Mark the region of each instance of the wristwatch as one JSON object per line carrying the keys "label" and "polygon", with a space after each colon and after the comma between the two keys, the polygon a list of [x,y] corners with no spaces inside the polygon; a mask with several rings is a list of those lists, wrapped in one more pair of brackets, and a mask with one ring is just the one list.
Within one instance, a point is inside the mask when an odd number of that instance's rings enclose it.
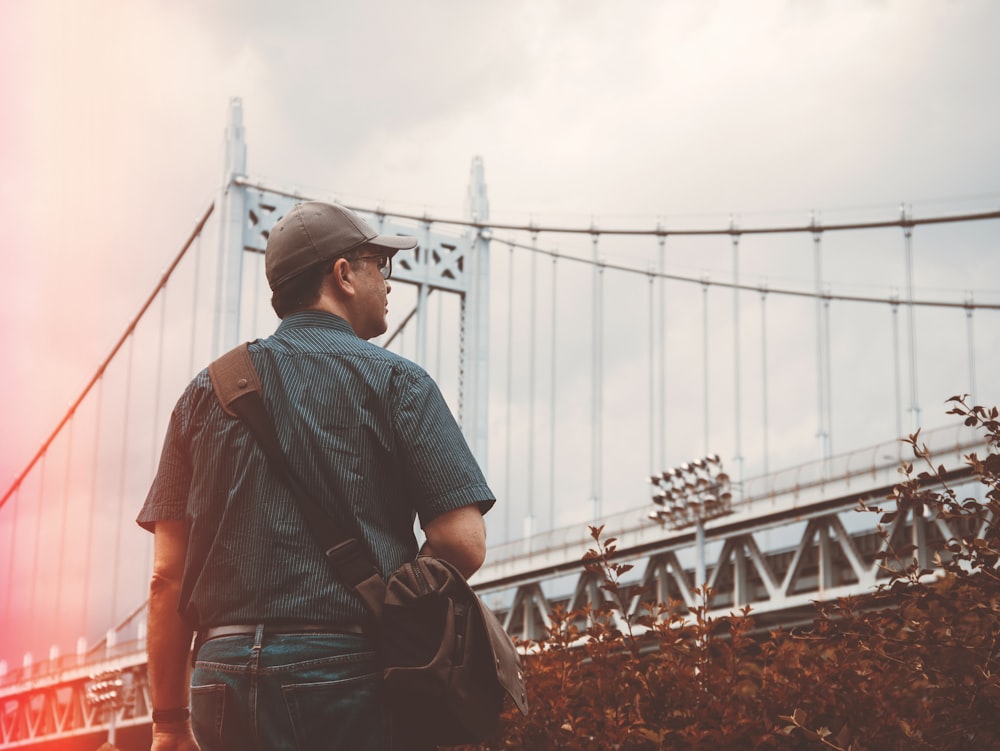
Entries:
{"label": "wristwatch", "polygon": [[155,709],[152,712],[152,721],[157,724],[162,723],[174,723],[186,721],[190,716],[190,712],[188,707],[179,707],[159,710]]}

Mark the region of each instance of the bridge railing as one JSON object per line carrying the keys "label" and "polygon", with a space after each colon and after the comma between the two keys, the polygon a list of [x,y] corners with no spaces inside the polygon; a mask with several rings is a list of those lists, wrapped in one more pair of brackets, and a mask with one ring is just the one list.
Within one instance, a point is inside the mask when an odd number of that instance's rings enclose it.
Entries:
{"label": "bridge railing", "polygon": [[[789,499],[793,508],[804,491],[836,483],[849,490],[852,482],[861,482],[866,487],[894,484],[899,478],[898,470],[904,460],[913,460],[912,451],[901,439],[837,455],[825,460],[813,461],[763,476],[744,480],[741,504],[749,507],[766,500]],[[938,463],[946,462],[956,466],[962,464],[966,453],[985,443],[975,430],[960,423],[920,433],[919,443],[926,446]]]}
{"label": "bridge railing", "polygon": [[105,662],[145,653],[145,639],[132,639],[109,646],[78,653],[50,658],[0,672],[0,687],[15,684],[43,680],[49,677],[62,676],[69,671],[88,668],[88,672],[96,672],[98,666]]}
{"label": "bridge railing", "polygon": [[[912,458],[912,452],[900,439],[791,467],[766,475],[746,479],[737,490],[732,506],[733,514],[761,515],[804,506],[823,496],[847,495],[873,488],[892,486],[901,479],[899,471],[902,460]],[[505,576],[521,566],[536,567],[541,560],[547,563],[566,562],[581,557],[592,542],[586,521],[540,533],[520,540],[490,547],[487,563],[472,582],[487,589],[490,581]],[[933,462],[954,468],[963,465],[965,454],[985,446],[983,438],[973,429],[960,423],[920,433],[919,442],[929,449]],[[594,523],[605,525],[605,537],[629,535],[632,542],[654,536],[659,538],[677,534],[691,534],[690,530],[664,530],[647,517],[651,504],[616,513]]]}

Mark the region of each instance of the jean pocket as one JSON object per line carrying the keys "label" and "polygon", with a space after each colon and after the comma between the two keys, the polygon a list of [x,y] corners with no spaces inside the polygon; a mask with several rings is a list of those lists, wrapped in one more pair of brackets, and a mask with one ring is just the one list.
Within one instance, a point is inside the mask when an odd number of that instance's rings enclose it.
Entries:
{"label": "jean pocket", "polygon": [[290,720],[299,748],[304,750],[333,748],[368,749],[381,749],[385,747],[381,687],[381,675],[377,672],[344,679],[282,685],[282,690]]}
{"label": "jean pocket", "polygon": [[192,685],[191,692],[191,705],[192,727],[195,737],[202,749],[213,749],[226,748],[223,736],[223,725],[225,714],[226,696],[227,688],[225,684]]}

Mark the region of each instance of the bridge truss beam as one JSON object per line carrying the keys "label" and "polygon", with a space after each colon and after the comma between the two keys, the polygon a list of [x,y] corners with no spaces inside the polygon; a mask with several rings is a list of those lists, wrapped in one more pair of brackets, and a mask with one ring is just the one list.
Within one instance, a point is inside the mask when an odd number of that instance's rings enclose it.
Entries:
{"label": "bridge truss beam", "polygon": [[[749,606],[759,628],[811,620],[815,602],[868,594],[890,577],[890,571],[915,562],[920,568],[937,572],[935,557],[942,541],[961,540],[985,531],[962,528],[954,521],[902,511],[882,526],[882,513],[858,511],[862,499],[889,511],[895,510],[890,495],[897,466],[887,461],[881,466],[821,480],[811,487],[796,483],[767,496],[746,496],[731,514],[705,523],[704,583],[697,581],[699,547],[696,532],[689,528],[671,529],[652,523],[642,508],[607,520],[602,537],[616,539],[615,563],[630,563],[636,575],[621,584],[633,590],[627,613],[637,615],[647,602],[669,604],[678,612],[691,614],[695,607],[706,605],[710,616],[724,615]],[[520,542],[520,549],[506,559],[502,548],[471,581],[499,615],[510,633],[522,639],[540,639],[551,622],[548,614],[558,605],[569,613],[585,606],[598,607],[608,600],[600,576],[586,569],[582,556],[595,542],[587,534]],[[982,493],[964,460],[964,452],[981,448],[973,435],[958,437],[953,445],[941,434],[925,436],[936,446],[931,459],[950,468],[944,478],[957,492]],[[705,603],[699,590],[703,583],[711,591]],[[866,478],[871,482],[859,489],[858,480]]]}

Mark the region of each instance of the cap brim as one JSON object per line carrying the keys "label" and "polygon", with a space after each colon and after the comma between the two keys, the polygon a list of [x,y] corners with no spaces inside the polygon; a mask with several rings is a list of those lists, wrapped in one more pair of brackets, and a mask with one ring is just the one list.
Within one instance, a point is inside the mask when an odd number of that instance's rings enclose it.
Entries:
{"label": "cap brim", "polygon": [[406,250],[415,248],[418,244],[418,240],[414,237],[401,235],[377,235],[377,236],[365,242],[365,245],[373,246],[392,251]]}

